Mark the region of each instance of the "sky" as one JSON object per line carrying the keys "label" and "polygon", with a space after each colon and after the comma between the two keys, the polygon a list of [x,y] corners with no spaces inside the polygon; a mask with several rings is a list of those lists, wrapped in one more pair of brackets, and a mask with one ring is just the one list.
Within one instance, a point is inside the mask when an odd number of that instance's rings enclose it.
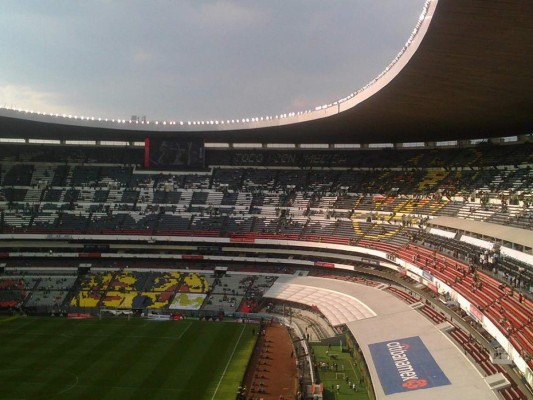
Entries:
{"label": "sky", "polygon": [[365,85],[380,73],[402,48],[411,33],[422,10],[423,0],[91,0],[0,0],[0,107],[19,108],[42,112],[100,117],[129,119],[132,115],[145,116],[151,120],[211,120],[268,116],[307,110],[341,99]]}

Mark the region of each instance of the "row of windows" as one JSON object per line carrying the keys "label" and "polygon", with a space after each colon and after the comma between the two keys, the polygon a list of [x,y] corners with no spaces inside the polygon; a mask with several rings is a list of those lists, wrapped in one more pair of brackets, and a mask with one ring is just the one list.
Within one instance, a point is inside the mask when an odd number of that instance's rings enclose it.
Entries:
{"label": "row of windows", "polygon": [[[92,140],[66,140],[62,144],[60,140],[48,139],[33,139],[11,138],[0,138],[0,143],[18,143],[41,144],[91,145],[97,145],[96,141]],[[124,141],[100,141],[99,144],[106,146],[126,146],[131,145],[140,147],[144,146],[144,142],[140,141],[136,141],[132,143]],[[297,144],[283,143],[268,143],[265,148],[287,149],[292,148],[296,148]],[[264,148],[263,144],[259,143],[234,143],[232,148]],[[300,144],[298,148],[309,149],[326,149],[331,147],[327,144]],[[333,148],[338,149],[358,149],[362,147],[361,144],[333,144]],[[403,148],[422,148],[427,146],[424,142],[407,142],[401,144]],[[392,148],[395,146],[391,143],[372,143],[367,146],[372,149]],[[205,148],[229,148],[231,143],[205,143]],[[452,141],[446,141],[436,142],[437,147],[458,146],[458,140]],[[508,143],[518,141],[518,136],[502,137],[503,142]],[[475,139],[469,141],[469,144],[475,145],[487,142],[487,139]]]}

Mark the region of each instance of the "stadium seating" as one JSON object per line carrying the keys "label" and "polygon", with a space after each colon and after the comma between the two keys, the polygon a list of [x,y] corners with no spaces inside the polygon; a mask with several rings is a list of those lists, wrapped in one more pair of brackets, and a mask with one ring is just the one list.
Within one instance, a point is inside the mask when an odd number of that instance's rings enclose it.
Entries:
{"label": "stadium seating", "polygon": [[[77,148],[73,151],[54,145],[46,153],[39,147],[16,145],[0,145],[0,232],[12,234],[83,234],[163,236],[229,237],[233,240],[278,239],[353,245],[381,250],[412,263],[446,282],[482,310],[489,319],[505,333],[518,350],[533,354],[533,329],[531,325],[531,303],[508,290],[511,284],[526,290],[533,280],[533,266],[510,257],[498,260],[498,281],[487,270],[464,274],[473,255],[479,256],[480,248],[455,238],[442,237],[421,229],[429,219],[440,216],[452,216],[533,230],[531,199],[533,145],[481,146],[472,148],[381,151],[362,150],[355,152],[349,168],[305,168],[306,164],[240,166],[231,164],[231,153],[211,155],[217,167],[210,170],[191,172],[146,171],[138,165],[143,155],[138,149]],[[78,279],[67,277],[64,288],[39,277],[34,281],[1,280],[0,307],[12,307],[21,303],[31,307],[52,307],[67,303],[73,308],[169,308],[178,296],[207,310],[253,310],[260,297],[230,278],[216,281],[195,273],[162,272],[143,273],[115,270],[88,274]],[[430,309],[422,309],[435,323],[441,318]],[[496,304],[505,310],[505,322],[495,309]],[[480,281],[484,287],[472,290]]]}

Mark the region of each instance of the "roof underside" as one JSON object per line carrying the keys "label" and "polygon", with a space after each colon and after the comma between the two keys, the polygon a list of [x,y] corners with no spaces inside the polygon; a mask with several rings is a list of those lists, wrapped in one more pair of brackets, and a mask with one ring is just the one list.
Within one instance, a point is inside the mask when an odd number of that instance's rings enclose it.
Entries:
{"label": "roof underside", "polygon": [[326,118],[289,125],[250,129],[191,132],[151,132],[61,125],[0,116],[0,132],[5,136],[63,139],[126,140],[140,140],[148,136],[178,136],[184,139],[197,138],[210,142],[315,143],[363,143],[427,141],[484,138],[527,134],[533,132],[533,103],[531,92],[533,85],[533,2],[529,0],[440,0],[428,30],[417,51],[398,75],[386,86],[368,99],[348,110]]}

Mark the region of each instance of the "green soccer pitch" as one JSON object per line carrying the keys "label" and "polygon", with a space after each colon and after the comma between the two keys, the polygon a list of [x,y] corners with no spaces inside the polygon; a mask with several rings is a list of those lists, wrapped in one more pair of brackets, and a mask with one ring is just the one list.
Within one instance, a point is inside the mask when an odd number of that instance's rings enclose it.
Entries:
{"label": "green soccer pitch", "polygon": [[42,400],[63,399],[117,400],[124,399],[222,400],[235,399],[237,390],[243,377],[256,340],[257,326],[232,322],[207,322],[195,320],[169,321],[151,321],[143,319],[103,319],[71,320],[55,317],[1,317],[0,322],[0,399],[38,399]]}

